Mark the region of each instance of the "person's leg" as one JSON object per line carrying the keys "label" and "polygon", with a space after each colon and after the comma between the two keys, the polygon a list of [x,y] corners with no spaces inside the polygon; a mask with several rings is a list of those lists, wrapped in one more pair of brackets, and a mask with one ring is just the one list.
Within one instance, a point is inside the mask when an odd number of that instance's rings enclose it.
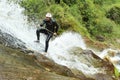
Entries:
{"label": "person's leg", "polygon": [[37,40],[39,40],[40,34],[40,29],[38,29],[36,30]]}
{"label": "person's leg", "polygon": [[48,32],[44,29],[37,29],[36,31],[37,39],[38,43],[40,39],[40,33],[48,34],[46,33]]}
{"label": "person's leg", "polygon": [[49,45],[49,41],[52,36],[52,34],[48,34],[47,37],[46,41],[45,44],[46,42],[45,47],[45,52],[47,52]]}

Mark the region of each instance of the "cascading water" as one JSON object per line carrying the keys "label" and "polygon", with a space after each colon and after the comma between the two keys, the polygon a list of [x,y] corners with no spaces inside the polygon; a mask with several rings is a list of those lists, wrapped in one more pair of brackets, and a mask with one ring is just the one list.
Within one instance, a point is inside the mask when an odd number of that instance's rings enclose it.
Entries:
{"label": "cascading water", "polygon": [[33,27],[32,27],[27,24],[28,23],[27,21],[27,17],[22,14],[22,11],[25,10],[18,5],[19,4],[15,4],[12,2],[10,3],[6,0],[1,0],[0,5],[0,30],[2,30],[2,31],[12,35],[13,36],[14,36],[26,43],[27,48],[30,48],[36,50],[37,48],[37,50],[41,49],[40,46],[39,46],[36,44],[32,42],[36,39],[35,32],[36,29],[34,24]]}
{"label": "cascading water", "polygon": [[[18,5],[19,4],[14,4],[13,2],[9,3],[8,2],[7,0],[1,0],[0,3],[0,30],[13,36],[14,36],[24,42],[26,47],[29,49],[41,52],[44,48],[43,46],[44,46],[45,36],[43,35],[41,35],[41,40],[40,40],[43,45],[41,46],[39,45],[41,44],[34,43],[34,40],[36,40],[36,29],[35,25],[29,25],[29,23],[27,21],[27,17],[22,14],[22,12],[25,10]],[[80,62],[78,58],[75,57],[77,56],[70,55],[68,51],[73,47],[79,47],[83,49],[86,49],[86,46],[82,38],[79,34],[71,32],[68,32],[64,33],[60,36],[56,38],[55,39],[50,41],[49,46],[48,55],[45,56],[47,56],[54,60],[56,63],[64,65],[69,67],[70,68],[75,68],[82,71],[87,74],[93,74],[99,72],[96,68],[92,67],[89,67],[85,64]]]}
{"label": "cascading water", "polygon": [[120,73],[120,50],[108,49],[106,49],[102,51],[99,56],[103,59],[106,58],[111,62],[113,63],[113,64],[118,70]]}

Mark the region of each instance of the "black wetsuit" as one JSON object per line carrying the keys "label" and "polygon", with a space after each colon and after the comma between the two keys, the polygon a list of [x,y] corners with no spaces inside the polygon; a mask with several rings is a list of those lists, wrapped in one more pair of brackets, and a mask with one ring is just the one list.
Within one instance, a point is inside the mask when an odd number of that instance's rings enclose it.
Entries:
{"label": "black wetsuit", "polygon": [[45,52],[47,52],[49,44],[49,41],[50,39],[53,35],[53,33],[57,33],[59,27],[57,23],[55,23],[57,22],[51,19],[49,20],[51,21],[47,21],[46,19],[42,21],[44,22],[41,24],[40,25],[41,27],[45,25],[45,29],[37,29],[36,33],[37,37],[37,40],[41,39],[40,38],[40,33],[43,33],[47,35],[47,38],[45,44]]}

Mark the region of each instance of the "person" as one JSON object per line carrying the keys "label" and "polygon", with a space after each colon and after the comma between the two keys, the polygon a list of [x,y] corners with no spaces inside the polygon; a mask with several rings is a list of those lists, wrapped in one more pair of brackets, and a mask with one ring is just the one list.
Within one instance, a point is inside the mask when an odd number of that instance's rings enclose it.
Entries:
{"label": "person", "polygon": [[45,52],[47,52],[49,45],[49,41],[52,37],[53,35],[57,35],[58,29],[59,27],[56,21],[52,19],[52,14],[51,13],[47,13],[46,16],[46,17],[40,25],[42,28],[45,24],[45,28],[38,29],[36,30],[37,40],[36,42],[41,42],[39,41],[40,39],[40,33],[42,33],[46,35],[47,37],[45,43]]}

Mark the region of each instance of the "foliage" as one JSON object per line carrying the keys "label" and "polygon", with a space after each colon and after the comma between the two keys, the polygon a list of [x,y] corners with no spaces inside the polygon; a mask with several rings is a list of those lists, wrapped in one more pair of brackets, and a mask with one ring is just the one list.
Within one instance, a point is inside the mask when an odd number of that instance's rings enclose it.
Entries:
{"label": "foliage", "polygon": [[[106,37],[111,34],[112,34],[114,25],[113,24],[110,20],[104,19],[100,19],[102,20],[95,20],[93,25],[95,26],[91,26],[88,28],[90,33],[95,36],[101,35],[102,36]],[[104,22],[105,22],[105,23],[104,24]]]}
{"label": "foliage", "polygon": [[77,3],[77,0],[63,0],[63,2],[70,6]]}
{"label": "foliage", "polygon": [[115,66],[114,70],[114,74],[116,78],[119,78],[120,74],[117,68]]}
{"label": "foliage", "polygon": [[115,6],[111,8],[107,13],[106,15],[108,19],[109,18],[119,24],[120,24],[120,5],[119,7]]}
{"label": "foliage", "polygon": [[120,32],[118,32],[118,29],[120,29],[119,25],[120,21],[120,13],[119,0],[22,0],[20,4],[21,4],[21,6],[25,8],[25,12],[24,13],[29,16],[29,20],[35,21],[35,22],[40,20],[38,19],[42,19],[46,16],[44,16],[47,12],[51,12],[53,14],[53,18],[55,18],[58,23],[59,23],[60,27],[59,33],[61,33],[66,30],[70,30],[75,31],[80,33],[84,36],[90,37],[91,35],[93,38],[99,35],[103,36],[108,39],[105,40],[108,40],[110,35],[113,38],[115,38],[115,36],[119,36]]}
{"label": "foliage", "polygon": [[94,0],[94,2],[93,0],[94,4],[103,5],[104,1],[105,0]]}

